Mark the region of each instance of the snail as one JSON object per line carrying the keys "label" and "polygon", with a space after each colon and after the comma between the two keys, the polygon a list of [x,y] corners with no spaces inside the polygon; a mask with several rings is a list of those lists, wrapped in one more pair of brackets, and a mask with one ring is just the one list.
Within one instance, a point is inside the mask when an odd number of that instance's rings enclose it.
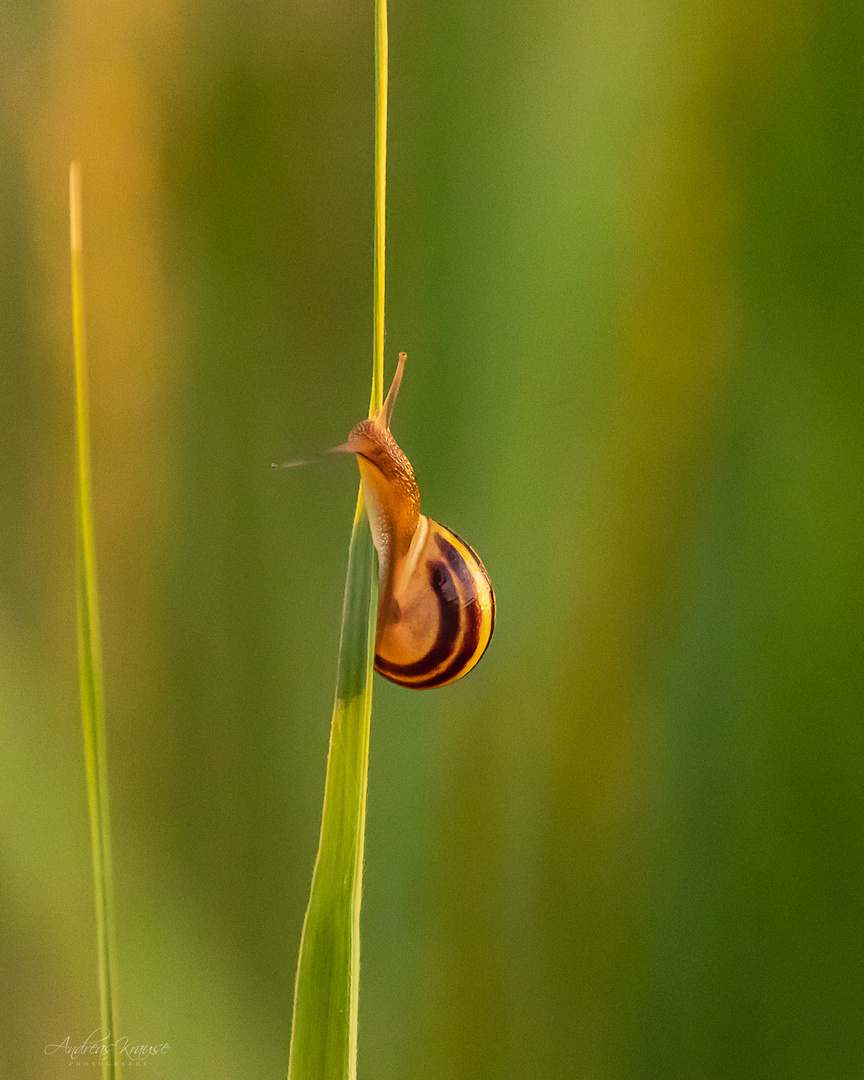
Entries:
{"label": "snail", "polygon": [[495,621],[495,597],[488,575],[475,551],[448,528],[420,513],[419,491],[412,466],[390,433],[390,422],[407,355],[400,352],[398,366],[383,406],[371,417],[355,425],[341,451],[357,454],[363,494],[379,564],[379,601],[375,649],[375,669],[387,679],[402,686],[420,689],[444,686],[461,678],[478,663],[490,641]]}

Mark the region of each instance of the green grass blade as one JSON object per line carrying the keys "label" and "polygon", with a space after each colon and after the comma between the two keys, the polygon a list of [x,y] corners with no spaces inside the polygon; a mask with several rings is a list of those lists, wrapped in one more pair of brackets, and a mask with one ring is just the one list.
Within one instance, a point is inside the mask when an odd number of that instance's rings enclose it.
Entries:
{"label": "green grass blade", "polygon": [[[77,464],[77,594],[79,674],[94,879],[101,1028],[111,1033],[109,1041],[116,1040],[113,963],[113,912],[103,684],[95,556],[91,502],[90,456],[86,353],[84,325],[80,171],[76,161],[70,167],[70,232],[75,384]],[[115,1065],[113,1052],[102,1059],[103,1080],[115,1080]]]}
{"label": "green grass blade", "polygon": [[[360,495],[358,500],[349,550],[335,702],[332,720],[320,841],[298,959],[288,1080],[356,1080],[360,940],[359,936],[375,631],[377,616],[377,560]],[[375,155],[375,246],[373,315],[374,337],[370,415],[382,405],[383,391],[387,97],[387,0],[375,0],[376,124]]]}
{"label": "green grass blade", "polygon": [[303,932],[297,974],[288,1080],[344,1080],[356,1077],[357,1015],[359,964],[359,920],[361,897],[367,777],[377,585],[374,574],[374,549],[364,515],[354,522],[349,552],[336,696],[332,721],[320,841]]}

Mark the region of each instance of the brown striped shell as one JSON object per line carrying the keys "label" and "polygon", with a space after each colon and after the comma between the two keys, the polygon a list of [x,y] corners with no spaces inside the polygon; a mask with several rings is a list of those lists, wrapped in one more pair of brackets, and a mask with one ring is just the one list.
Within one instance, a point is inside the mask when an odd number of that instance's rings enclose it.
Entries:
{"label": "brown striped shell", "polygon": [[495,598],[488,575],[476,552],[450,530],[419,513],[419,492],[412,467],[390,433],[389,424],[404,365],[405,354],[400,354],[399,365],[384,405],[375,416],[356,425],[344,447],[358,456],[364,499],[379,560],[379,605],[376,636],[375,668],[382,676],[405,687],[432,688],[454,682],[473,668],[485,652],[495,625]]}

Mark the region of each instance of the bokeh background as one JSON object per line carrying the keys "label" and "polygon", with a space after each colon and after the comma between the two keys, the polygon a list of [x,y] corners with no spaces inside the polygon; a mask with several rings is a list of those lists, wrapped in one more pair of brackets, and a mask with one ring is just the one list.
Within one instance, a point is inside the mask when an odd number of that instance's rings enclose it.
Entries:
{"label": "bokeh background", "polygon": [[[540,0],[392,0],[388,249],[388,373],[400,349],[410,356],[393,430],[415,465],[426,509],[477,546],[497,587],[498,627],[486,659],[464,683],[415,694],[375,681],[363,929],[360,1076],[380,1080],[858,1079],[864,1072],[864,557],[864,168],[863,5],[818,0]],[[0,1073],[17,1080],[69,1075],[45,1044],[82,1039],[98,1025],[89,844],[77,687],[74,603],[73,416],[67,201],[68,160],[82,160],[96,518],[105,653],[121,987],[119,1034],[171,1048],[147,1073],[163,1080],[284,1076],[295,960],[316,847],[356,469],[346,460],[275,474],[268,464],[338,444],[367,407],[371,364],[373,92],[372,1],[4,0],[0,31]]]}

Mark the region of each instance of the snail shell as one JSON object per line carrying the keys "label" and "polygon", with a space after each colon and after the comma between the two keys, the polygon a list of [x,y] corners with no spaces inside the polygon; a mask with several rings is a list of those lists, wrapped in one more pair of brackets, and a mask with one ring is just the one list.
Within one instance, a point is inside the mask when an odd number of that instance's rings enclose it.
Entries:
{"label": "snail shell", "polygon": [[449,529],[420,513],[419,491],[411,464],[390,434],[390,421],[406,358],[403,352],[385,403],[374,416],[355,425],[343,449],[357,454],[364,500],[379,561],[379,605],[376,634],[375,670],[392,682],[417,689],[444,686],[462,677],[476,665],[487,647],[494,628],[495,600],[488,574],[474,550]]}

